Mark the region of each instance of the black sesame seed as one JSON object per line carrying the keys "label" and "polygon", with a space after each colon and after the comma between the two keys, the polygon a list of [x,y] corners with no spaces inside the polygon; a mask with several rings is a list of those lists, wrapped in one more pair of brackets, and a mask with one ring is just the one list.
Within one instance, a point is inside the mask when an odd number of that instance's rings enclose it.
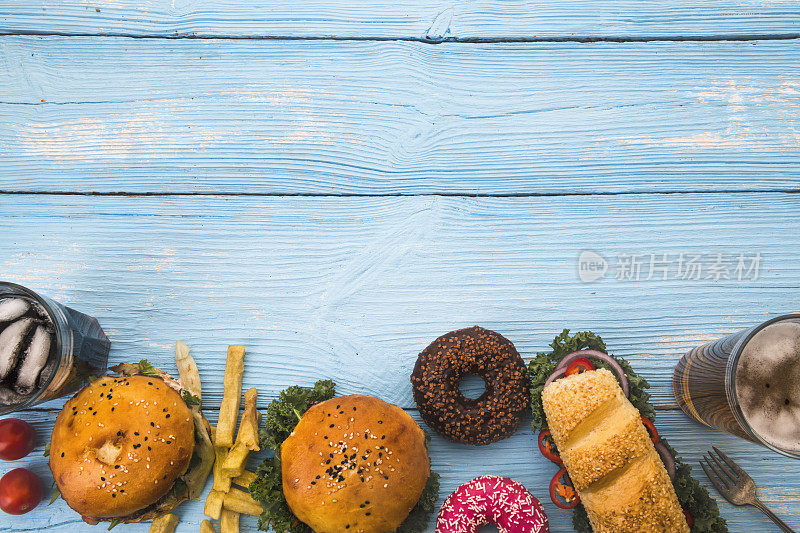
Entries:
{"label": "black sesame seed", "polygon": [[105,477],[102,477],[101,475],[101,481],[105,481]]}
{"label": "black sesame seed", "polygon": [[60,456],[63,458],[64,456],[65,458],[65,454],[63,451]]}
{"label": "black sesame seed", "polygon": [[112,493],[112,498],[116,498],[116,493]]}
{"label": "black sesame seed", "polygon": [[370,516],[371,514],[370,512],[366,512],[365,514],[366,516]]}
{"label": "black sesame seed", "polygon": [[150,422],[151,427],[154,427],[155,426],[154,422]]}
{"label": "black sesame seed", "polygon": [[330,426],[328,427],[333,428],[334,426],[334,424],[330,424]]}
{"label": "black sesame seed", "polygon": [[152,451],[152,448],[149,446],[147,446],[148,451]]}
{"label": "black sesame seed", "polygon": [[119,469],[120,467],[120,465],[116,465],[115,464],[114,469]]}
{"label": "black sesame seed", "polygon": [[134,432],[135,437],[136,436],[139,436],[139,432]]}
{"label": "black sesame seed", "polygon": [[170,418],[170,414],[166,414],[165,418]]}
{"label": "black sesame seed", "polygon": [[168,440],[167,439],[166,444],[170,445],[168,444],[171,444],[171,442],[172,441]]}

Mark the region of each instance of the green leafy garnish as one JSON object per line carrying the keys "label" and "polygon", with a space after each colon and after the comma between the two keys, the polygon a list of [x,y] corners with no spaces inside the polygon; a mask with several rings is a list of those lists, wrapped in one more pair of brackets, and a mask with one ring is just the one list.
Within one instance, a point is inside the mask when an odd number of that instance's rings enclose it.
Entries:
{"label": "green leafy garnish", "polygon": [[195,395],[191,394],[190,392],[185,389],[181,389],[181,395],[183,400],[189,407],[194,406],[201,406],[201,399]]}
{"label": "green leafy garnish", "polygon": [[107,529],[109,531],[118,525],[122,523],[123,523],[123,521],[118,519],[112,519],[110,522],[110,524]]}
{"label": "green leafy garnish", "polygon": [[297,386],[291,386],[280,393],[278,399],[271,402],[268,407],[265,422],[265,426],[260,433],[261,447],[268,447],[273,450],[277,451],[281,444],[292,432],[305,411],[313,405],[332,398],[335,394],[335,385],[332,380],[321,380],[316,382],[313,388]]}
{"label": "green leafy garnish", "polygon": [[[283,493],[280,458],[280,446],[292,432],[306,411],[314,404],[333,398],[335,394],[335,384],[330,380],[321,380],[316,382],[313,388],[294,386],[287,388],[268,406],[264,429],[260,433],[261,446],[271,448],[274,452],[273,456],[264,460],[256,472],[257,478],[248,488],[251,496],[262,504],[263,511],[259,519],[258,528],[266,532],[270,527],[276,533],[313,533],[312,529],[296,517],[291,511]],[[418,502],[398,529],[399,533],[420,533],[427,528],[430,516],[435,510],[439,489],[439,475],[431,472]],[[426,446],[429,438],[426,432]]]}
{"label": "green leafy garnish", "polygon": [[256,471],[257,478],[249,487],[250,495],[262,504],[263,511],[259,519],[258,529],[266,531],[271,527],[277,533],[312,533],[312,529],[307,525],[299,520],[291,511],[283,495],[280,459],[280,453],[276,452],[272,458],[265,459]]}
{"label": "green leafy garnish", "polygon": [[141,375],[155,377],[160,377],[159,371],[154,367],[146,360],[142,359],[139,363],[138,375]]}
{"label": "green leafy garnish", "polygon": [[43,455],[45,457],[49,457],[50,453],[50,443],[48,442],[45,446],[44,448]]}
{"label": "green leafy garnish", "polygon": [[60,491],[58,487],[55,482],[54,480],[51,487],[51,496],[49,501],[47,505],[49,506],[50,505],[58,499],[61,495]]}
{"label": "green leafy garnish", "polygon": [[[608,353],[606,346],[601,337],[589,331],[577,332],[571,336],[567,328],[551,342],[552,351],[540,353],[529,363],[528,368],[531,380],[531,405],[534,431],[540,431],[548,427],[542,404],[541,394],[547,379],[566,355],[582,349],[592,349]],[[666,446],[675,459],[676,467],[676,477],[673,483],[680,505],[691,512],[695,521],[691,533],[724,533],[728,531],[725,520],[719,516],[718,504],[690,473],[692,468],[683,463],[663,437],[659,440]],[[629,383],[629,401],[648,419],[655,422],[655,411],[653,405],[649,402],[650,394],[645,390],[649,388],[647,381],[636,373],[625,359],[609,354],[622,366]],[[592,529],[584,505],[578,505],[573,512],[573,526],[579,533],[591,533]],[[612,369],[601,361],[591,360],[595,367]]]}
{"label": "green leafy garnish", "polygon": [[397,530],[397,533],[418,533],[427,529],[431,514],[435,512],[437,502],[439,497],[440,477],[437,473],[431,472],[419,500],[407,517]]}

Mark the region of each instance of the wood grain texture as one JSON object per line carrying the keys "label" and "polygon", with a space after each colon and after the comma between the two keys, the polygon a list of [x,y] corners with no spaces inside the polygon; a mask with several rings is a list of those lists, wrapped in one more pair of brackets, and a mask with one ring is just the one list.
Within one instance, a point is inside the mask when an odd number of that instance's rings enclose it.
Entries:
{"label": "wood grain texture", "polygon": [[[200,367],[205,405],[213,423],[220,398],[226,344],[247,344],[245,387],[259,387],[261,408],[288,384],[309,384],[319,377],[334,377],[340,393],[366,392],[414,410],[408,378],[418,350],[449,329],[477,323],[506,334],[526,358],[545,346],[562,327],[594,329],[651,381],[657,404],[670,408],[669,377],[676,360],[688,347],[800,306],[800,237],[795,229],[800,211],[796,195],[779,193],[534,197],[530,198],[447,198],[428,196],[405,198],[115,197],[0,195],[0,240],[2,277],[28,286],[98,318],[112,340],[111,363],[145,358],[174,372],[173,343],[178,338],[188,341]],[[594,283],[580,283],[576,273],[576,255],[588,247],[613,260],[618,253],[761,252],[765,258],[758,281],[621,281],[609,277]],[[569,515],[550,505],[545,489],[556,468],[539,456],[526,419],[521,430],[511,438],[484,448],[450,444],[434,434],[431,450],[433,468],[443,475],[441,498],[472,477],[487,473],[509,475],[525,484],[544,504],[555,532],[570,532]],[[734,456],[759,482],[765,500],[797,527],[799,464],[730,436],[701,428],[674,409],[658,412],[658,427],[693,466],[712,442]],[[60,501],[20,517],[3,517],[3,531],[93,531]],[[733,532],[766,527],[766,519],[752,510],[720,504]],[[60,400],[20,414],[35,425],[44,445]],[[179,532],[196,531],[202,516],[202,501],[181,505]],[[29,466],[50,482],[44,461],[33,454],[13,466]],[[255,519],[242,519],[243,531],[254,531]],[[125,526],[125,531],[145,531],[148,525]]]}
{"label": "wood grain texture", "polygon": [[444,44],[436,46],[413,42],[183,40],[25,36],[0,38],[0,175],[0,191],[173,192],[279,194],[547,194],[611,192],[798,190],[800,186],[800,75],[797,70],[798,41],[731,42]]}
{"label": "wood grain texture", "polygon": [[[5,195],[0,203],[0,243],[3,279],[21,283],[98,318],[112,340],[112,362],[147,360],[174,371],[174,340],[188,342],[200,366],[206,405],[220,405],[226,345],[245,344],[248,351],[244,388],[259,387],[261,407],[289,384],[310,384],[323,377],[335,378],[341,393],[367,392],[407,408],[413,407],[409,378],[417,354],[436,337],[456,328],[479,324],[509,337],[525,358],[545,349],[562,328],[591,329],[603,335],[613,352],[626,357],[652,382],[655,402],[664,407],[674,406],[669,385],[673,366],[687,348],[800,307],[800,235],[796,230],[800,207],[797,194],[728,194],[507,198],[440,198],[81,197]],[[761,272],[757,280],[659,280],[615,280],[619,253],[670,254],[674,260],[679,252],[711,254],[762,253]],[[594,249],[609,260],[609,272],[603,280],[586,284],[577,278],[577,256],[584,249]]]}
{"label": "wood grain texture", "polygon": [[0,4],[0,31],[5,33],[24,32],[107,35],[112,34],[171,37],[186,36],[292,37],[469,39],[474,38],[536,38],[604,36],[623,37],[662,36],[705,36],[800,33],[800,9],[794,0],[695,0],[671,0],[656,2],[601,0],[587,9],[586,3],[576,0],[557,0],[545,3],[499,0],[477,0],[457,2],[450,0],[369,0],[362,2],[303,0],[294,1],[176,0],[169,2],[153,0],[95,0],[89,1],[53,0],[43,3],[2,0]]}

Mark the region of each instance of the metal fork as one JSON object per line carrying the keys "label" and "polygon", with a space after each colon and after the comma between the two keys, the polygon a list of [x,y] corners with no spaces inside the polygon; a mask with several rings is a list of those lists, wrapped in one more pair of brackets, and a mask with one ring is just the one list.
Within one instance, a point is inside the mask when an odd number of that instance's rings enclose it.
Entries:
{"label": "metal fork", "polygon": [[716,447],[712,447],[716,455],[710,451],[703,457],[708,465],[701,461],[700,464],[711,482],[723,497],[736,506],[751,505],[759,509],[786,533],[794,533],[794,531],[761,502],[756,493],[756,487],[752,478],[733,461]]}

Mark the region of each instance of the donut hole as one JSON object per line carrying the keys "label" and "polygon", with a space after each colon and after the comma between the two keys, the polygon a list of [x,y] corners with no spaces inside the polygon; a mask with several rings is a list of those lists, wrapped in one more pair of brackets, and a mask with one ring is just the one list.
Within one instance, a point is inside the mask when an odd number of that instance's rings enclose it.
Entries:
{"label": "donut hole", "polygon": [[479,533],[498,533],[501,531],[495,523],[490,522],[481,526],[479,529]]}
{"label": "donut hole", "polygon": [[470,373],[465,375],[459,382],[459,391],[466,399],[475,400],[480,398],[486,392],[486,381],[479,375]]}

